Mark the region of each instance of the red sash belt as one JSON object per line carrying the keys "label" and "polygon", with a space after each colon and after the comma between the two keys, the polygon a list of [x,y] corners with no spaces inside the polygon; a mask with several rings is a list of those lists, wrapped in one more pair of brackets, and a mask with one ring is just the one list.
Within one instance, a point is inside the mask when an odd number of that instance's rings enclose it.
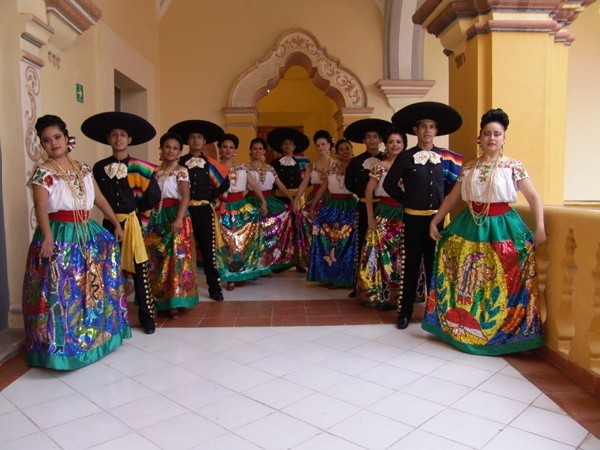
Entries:
{"label": "red sash belt", "polygon": [[89,211],[85,210],[78,210],[74,211],[70,210],[60,210],[49,214],[49,219],[54,221],[67,222],[87,222],[89,218]]}
{"label": "red sash belt", "polygon": [[244,197],[244,192],[242,191],[240,192],[229,192],[226,197],[225,201],[228,202],[232,202],[242,200]]}
{"label": "red sash belt", "polygon": [[354,197],[354,195],[352,194],[330,194],[330,198],[334,200],[339,200],[350,199]]}
{"label": "red sash belt", "polygon": [[[487,215],[490,216],[494,216],[501,215],[507,213],[510,209],[508,203],[501,202],[503,203],[489,203],[489,209]],[[474,212],[479,213],[483,211],[485,207],[484,203],[471,202],[471,205]]]}
{"label": "red sash belt", "polygon": [[385,196],[383,197],[379,197],[380,203],[390,206],[399,207],[401,207],[401,204],[393,198],[391,197]]}
{"label": "red sash belt", "polygon": [[[261,191],[264,197],[271,196],[273,195],[273,190],[268,190],[264,191]],[[255,192],[252,190],[250,190],[247,195],[250,196],[256,197],[257,196]]]}
{"label": "red sash belt", "polygon": [[180,200],[175,198],[163,198],[162,201],[162,207],[167,207],[179,204]]}
{"label": "red sash belt", "polygon": [[318,192],[319,188],[320,190],[321,184],[313,184],[312,187],[312,192],[314,193]]}

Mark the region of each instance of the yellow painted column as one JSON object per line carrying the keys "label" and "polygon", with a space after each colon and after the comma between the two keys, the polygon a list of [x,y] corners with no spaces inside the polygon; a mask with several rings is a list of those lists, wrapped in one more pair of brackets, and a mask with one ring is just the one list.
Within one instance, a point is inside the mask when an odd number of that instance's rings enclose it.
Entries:
{"label": "yellow painted column", "polygon": [[564,1],[544,2],[535,8],[525,1],[521,7],[513,2],[509,8],[497,1],[479,2],[437,1],[427,0],[415,14],[413,20],[438,37],[449,59],[450,102],[463,116],[463,127],[450,137],[450,147],[464,154],[467,161],[477,156],[476,137],[479,131],[479,121],[482,114],[490,108],[503,108],[510,118],[504,154],[523,161],[533,182],[546,204],[563,204],[568,46],[573,39],[565,29],[584,8],[585,2],[568,2]]}

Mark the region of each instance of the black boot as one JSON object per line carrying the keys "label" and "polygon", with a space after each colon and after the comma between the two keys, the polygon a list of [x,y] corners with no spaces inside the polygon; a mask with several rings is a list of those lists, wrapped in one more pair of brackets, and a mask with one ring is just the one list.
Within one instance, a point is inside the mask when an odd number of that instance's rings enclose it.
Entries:
{"label": "black boot", "polygon": [[138,305],[138,315],[139,321],[146,334],[153,334],[155,331],[155,321],[156,311],[152,295],[148,273],[148,263],[145,262],[140,264],[135,263],[136,275],[134,279],[135,287],[135,292]]}
{"label": "black boot", "polygon": [[403,306],[401,305],[398,311],[398,314],[396,322],[396,327],[401,330],[407,328],[410,322],[412,315],[413,310],[412,305]]}

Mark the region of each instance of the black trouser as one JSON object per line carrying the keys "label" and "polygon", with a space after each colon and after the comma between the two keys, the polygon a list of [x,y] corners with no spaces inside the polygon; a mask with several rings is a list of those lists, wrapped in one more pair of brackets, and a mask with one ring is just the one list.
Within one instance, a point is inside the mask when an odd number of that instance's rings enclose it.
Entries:
{"label": "black trouser", "polygon": [[356,244],[356,250],[354,262],[355,265],[354,270],[354,285],[353,289],[355,292],[357,284],[359,267],[360,258],[364,244],[366,233],[368,229],[368,219],[366,203],[363,201],[359,201],[357,208],[358,216],[357,215]]}
{"label": "black trouser", "polygon": [[[148,272],[149,268],[149,264],[147,261],[142,263],[135,263],[134,266],[135,271],[132,276],[134,282],[135,302],[138,306],[138,318],[141,326],[146,330],[153,330],[155,325],[155,317],[156,311],[151,291]],[[103,219],[103,226],[114,235],[114,227],[110,221]],[[124,222],[120,224],[124,227]]]}
{"label": "black trouser", "polygon": [[[426,281],[428,285],[432,274],[433,263],[436,243],[429,235],[429,227],[433,215],[423,216],[410,215],[405,212],[404,217],[404,251],[403,284],[399,309],[399,316],[411,318],[412,314],[420,272],[421,260],[423,259],[426,277]],[[442,224],[439,224],[438,229],[442,229]]]}
{"label": "black trouser", "polygon": [[221,292],[220,280],[218,272],[215,265],[215,257],[214,250],[215,240],[214,236],[215,232],[215,227],[213,210],[210,204],[195,206],[189,206],[188,210],[191,216],[193,232],[197,247],[202,257],[205,275],[210,296]]}

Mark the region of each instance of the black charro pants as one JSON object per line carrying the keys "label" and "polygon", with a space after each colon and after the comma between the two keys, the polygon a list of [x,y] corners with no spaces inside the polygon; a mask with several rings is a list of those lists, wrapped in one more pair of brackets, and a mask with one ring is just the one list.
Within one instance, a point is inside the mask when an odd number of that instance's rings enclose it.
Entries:
{"label": "black charro pants", "polygon": [[210,204],[195,206],[189,206],[188,210],[191,216],[193,232],[197,247],[202,257],[205,275],[210,296],[221,292],[220,281],[219,275],[215,263],[215,226],[213,210]]}
{"label": "black charro pants", "polygon": [[[404,252],[403,285],[399,310],[399,316],[411,318],[413,310],[419,278],[421,265],[423,259],[427,285],[429,285],[432,273],[436,242],[429,235],[429,227],[433,215],[423,216],[410,215],[404,212]],[[442,224],[439,224],[438,229],[442,229]]]}

